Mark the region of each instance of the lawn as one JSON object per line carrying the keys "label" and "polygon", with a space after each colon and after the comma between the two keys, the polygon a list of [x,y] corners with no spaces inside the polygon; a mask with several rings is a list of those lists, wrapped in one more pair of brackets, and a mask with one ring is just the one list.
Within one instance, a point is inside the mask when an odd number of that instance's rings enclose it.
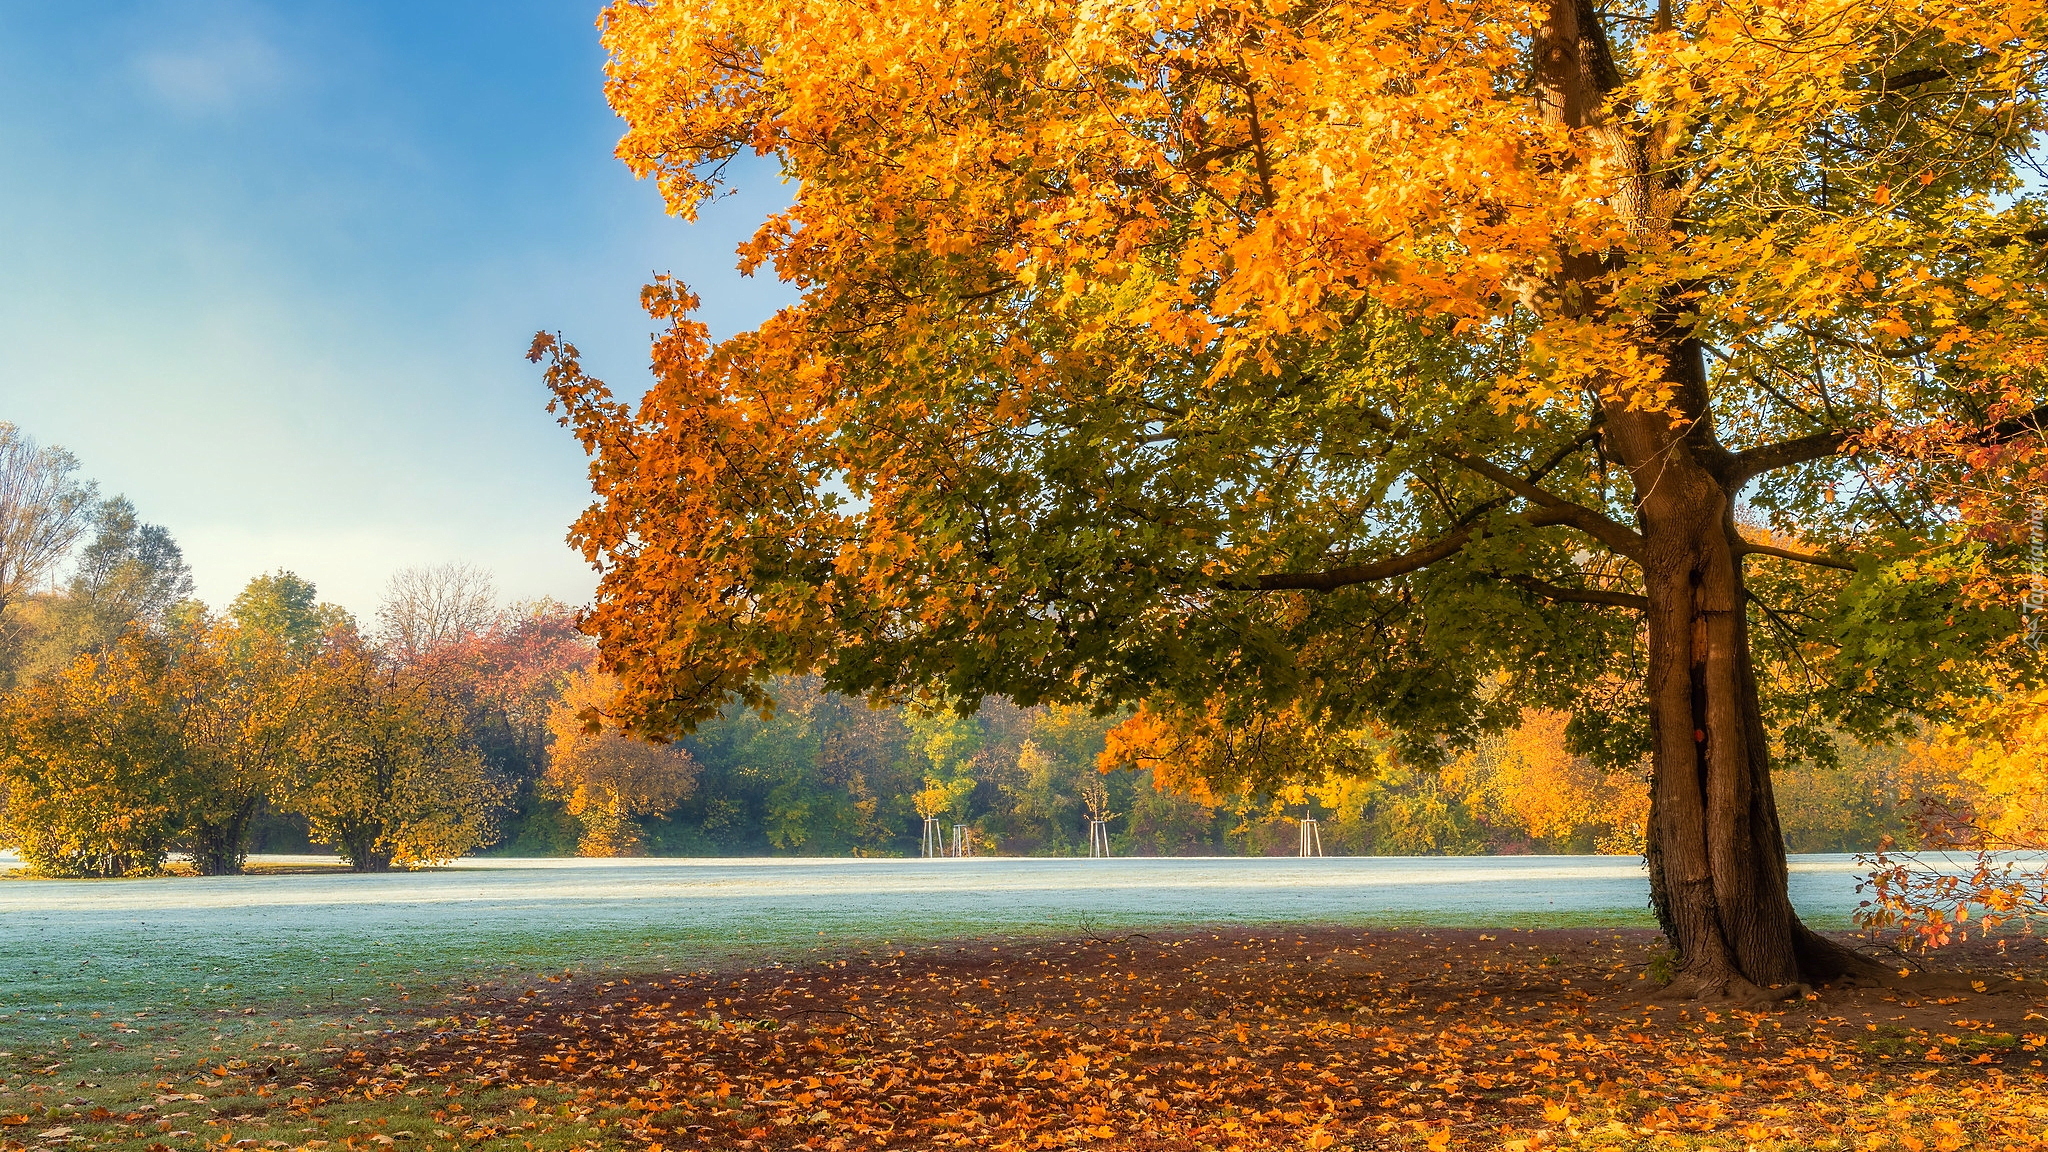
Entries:
{"label": "lawn", "polygon": [[[1995,971],[2040,978],[2032,941],[1972,955],[1988,991],[1832,993],[1777,1014],[1641,1006],[1653,939],[1623,861],[1590,861],[1264,862],[725,862],[482,868],[388,877],[293,875],[217,880],[0,883],[0,1139],[12,1146],[413,1148],[726,1147],[1473,1147],[1997,1147],[2037,1133],[2039,996],[1999,992]],[[1836,918],[1852,885],[1831,861],[1801,861],[1804,905]]]}

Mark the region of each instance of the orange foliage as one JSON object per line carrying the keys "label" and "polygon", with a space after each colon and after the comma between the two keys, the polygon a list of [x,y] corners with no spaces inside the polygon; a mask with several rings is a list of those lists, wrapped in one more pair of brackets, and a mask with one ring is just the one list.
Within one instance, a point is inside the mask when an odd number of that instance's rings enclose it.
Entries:
{"label": "orange foliage", "polygon": [[[1754,463],[1769,472],[1857,451],[1868,469],[1918,470],[1991,538],[2011,543],[2017,494],[2044,489],[2039,438],[2011,431],[2036,406],[2048,329],[2028,206],[2003,215],[1984,190],[2013,186],[2002,160],[2042,125],[2034,81],[2048,38],[2037,3],[1690,5],[1662,25],[1614,13],[1611,34],[1627,57],[1603,113],[1529,72],[1531,35],[1571,5],[1513,0],[1276,5],[1259,0],[964,5],[946,0],[631,0],[601,17],[610,104],[627,126],[617,154],[690,218],[744,152],[773,156],[797,192],[740,251],[748,272],[771,268],[804,296],[755,331],[714,343],[684,285],[657,278],[643,302],[667,328],[653,349],[654,386],[637,407],[620,402],[552,335],[535,339],[560,410],[590,454],[597,497],[573,537],[605,574],[590,624],[621,683],[620,723],[656,734],[687,730],[736,698],[765,706],[764,678],[827,667],[834,686],[1129,703],[1151,686],[1123,683],[1043,605],[1153,571],[1146,597],[1403,552],[1442,529],[1374,505],[1429,461],[1505,483],[1480,509],[1536,501],[1486,533],[1575,526],[1578,548],[1630,553],[1606,465],[1573,464],[1540,496],[1499,461],[1550,455],[1515,438],[1678,404],[1672,341],[1716,345],[1715,411],[1683,415],[1718,455],[1744,442],[1773,446]],[[1019,478],[1139,458],[1159,443],[1176,446],[1161,472],[1187,500],[1122,524],[1109,474],[1048,491]],[[1631,573],[1567,553],[1553,566],[1567,602],[1631,606]],[[1268,456],[1338,473],[1383,456],[1409,462],[1354,491],[1238,469]],[[1884,76],[1923,60],[1955,85],[1919,120],[1888,102]],[[1902,364],[1931,356],[1967,396],[1899,401]],[[1100,570],[1044,571],[1047,536],[1093,548]],[[1872,543],[1864,520],[1807,518],[1830,549]],[[1943,562],[1920,574],[1990,587],[2003,568]],[[1870,132],[1869,157],[1846,164],[1830,133],[1851,122]],[[1825,396],[1792,401],[1767,381],[1785,373],[1822,379]],[[1436,359],[1402,350],[1403,332],[1443,341]],[[1085,461],[1041,459],[1070,434]],[[1168,621],[1189,605],[1166,603],[1127,618]],[[1032,516],[1051,507],[1068,515],[1039,536]],[[1017,683],[990,685],[999,648]],[[1952,545],[1941,533],[1901,553]]]}
{"label": "orange foliage", "polygon": [[640,841],[629,817],[665,810],[688,795],[699,771],[695,760],[680,746],[653,744],[602,726],[604,708],[616,695],[616,682],[602,673],[582,668],[568,675],[547,719],[552,741],[544,782],[585,829],[578,850],[585,856],[636,855]]}
{"label": "orange foliage", "polygon": [[2048,745],[2048,691],[2037,691],[2000,701],[1985,719],[1989,720],[1974,727],[1950,726],[1910,747],[1927,765],[1956,781],[1955,791],[1973,807],[1984,830],[2006,842],[2048,850]]}
{"label": "orange foliage", "polygon": [[1138,710],[1108,731],[1104,748],[1098,757],[1098,769],[1107,772],[1126,766],[1150,768],[1153,786],[1159,791],[1178,795],[1208,807],[1220,803],[1200,767],[1209,757],[1210,748],[1192,741],[1149,705],[1141,705]]}
{"label": "orange foliage", "polygon": [[[1198,713],[1147,704],[1112,729],[1097,764],[1103,772],[1130,766],[1149,769],[1154,787],[1212,808],[1231,803],[1251,818],[1260,807],[1276,809],[1263,818],[1279,820],[1278,809],[1313,803],[1340,824],[1361,819],[1367,808],[1396,790],[1437,788],[1426,776],[1400,766],[1387,746],[1368,733],[1328,731],[1303,721],[1298,708],[1236,724],[1226,723],[1217,709]],[[1566,713],[1528,709],[1517,726],[1446,765],[1439,776],[1446,803],[1459,804],[1488,833],[1512,846],[1517,837],[1554,843],[1564,850],[1630,854],[1641,852],[1650,796],[1640,772],[1606,771],[1566,749]],[[1394,829],[1383,829],[1394,834],[1374,851],[1458,851],[1457,845],[1403,837]]]}
{"label": "orange foliage", "polygon": [[1969,1006],[1909,1012],[1896,998],[1827,1003],[1825,1018],[1754,1010],[1683,1012],[1643,1004],[1637,971],[1651,946],[1650,932],[1374,931],[1181,932],[1087,940],[976,940],[698,972],[551,976],[525,992],[484,986],[449,1020],[364,1038],[299,1098],[356,1112],[394,1106],[426,1079],[435,1085],[432,1121],[470,1146],[658,1147],[1029,1152],[1061,1148],[1516,1152],[1684,1148],[2043,1149],[2048,1095],[2033,1065],[2048,1042],[2023,1020],[2037,996],[1981,997]]}
{"label": "orange foliage", "polygon": [[1909,844],[1886,843],[1867,858],[1872,870],[1868,896],[1857,918],[1867,926],[1895,931],[1902,939],[1927,948],[1961,942],[2012,921],[2030,922],[2048,916],[2048,781],[2041,770],[2048,752],[2048,690],[2009,699],[1974,728],[1958,726],[1937,730],[1908,747],[1923,775],[1943,780],[1944,788],[1922,797]]}
{"label": "orange foliage", "polygon": [[1642,852],[1650,795],[1641,773],[1607,772],[1567,749],[1565,729],[1570,717],[1557,711],[1523,710],[1521,724],[1492,741],[1479,753],[1461,758],[1456,767],[1460,782],[1470,789],[1473,805],[1480,817],[1493,824],[1520,829],[1533,839],[1569,841],[1584,828],[1600,828],[1596,848],[1605,853],[1631,854]]}
{"label": "orange foliage", "polygon": [[1384,764],[1386,753],[1371,732],[1334,730],[1311,721],[1300,704],[1247,717],[1231,718],[1217,700],[1200,711],[1148,700],[1110,732],[1097,764],[1102,772],[1124,767],[1150,768],[1155,787],[1212,807],[1220,802],[1218,789],[1265,791],[1329,779],[1370,775]]}

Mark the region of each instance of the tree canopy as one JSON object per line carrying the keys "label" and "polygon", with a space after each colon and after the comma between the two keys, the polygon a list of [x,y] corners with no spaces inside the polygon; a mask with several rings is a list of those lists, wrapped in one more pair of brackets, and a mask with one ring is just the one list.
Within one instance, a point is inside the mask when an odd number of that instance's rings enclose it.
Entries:
{"label": "tree canopy", "polygon": [[141,522],[132,504],[122,496],[101,502],[93,539],[80,550],[62,596],[49,605],[44,646],[55,650],[49,663],[61,663],[78,652],[102,650],[128,629],[158,623],[193,592],[193,580],[181,550],[165,527]]}
{"label": "tree canopy", "polygon": [[95,508],[96,484],[77,477],[77,460],[67,451],[57,446],[42,446],[11,423],[0,421],[0,612],[30,589],[62,560],[89,525]]}
{"label": "tree canopy", "polygon": [[630,821],[632,816],[665,811],[689,793],[699,768],[686,749],[638,740],[595,723],[594,711],[608,703],[616,693],[600,674],[585,669],[569,676],[550,712],[548,724],[552,739],[545,780],[584,829],[578,849],[587,856],[631,855],[640,848],[637,829]]}
{"label": "tree canopy", "polygon": [[797,193],[740,251],[745,269],[771,268],[803,297],[754,331],[712,342],[678,281],[651,284],[655,383],[636,408],[618,402],[555,336],[536,339],[559,407],[590,453],[597,502],[572,534],[603,574],[592,625],[630,727],[654,737],[685,731],[780,673],[815,670],[840,690],[1147,707],[1187,735],[1290,710],[1312,732],[1386,729],[1419,764],[1539,706],[1571,712],[1576,747],[1658,766],[1649,854],[1659,911],[1697,987],[1715,994],[1841,974],[1846,964],[1792,918],[1767,768],[1771,732],[1812,751],[1825,725],[1880,736],[2033,669],[2014,592],[2025,578],[2023,503],[2041,491],[2048,226],[2037,184],[2048,17],[2032,2],[1693,4],[1275,2],[950,5],[924,0],[616,3],[601,20],[624,161],[690,216],[744,152],[772,155]]}
{"label": "tree canopy", "polygon": [[[1634,622],[1557,602],[1635,607],[1633,479],[1603,443],[1602,401],[1662,412],[1675,386],[1635,333],[1676,309],[1708,362],[1714,431],[1743,479],[1761,596],[1784,616],[1817,606],[1830,624],[1800,635],[1843,641],[1809,680],[1829,715],[1862,720],[1956,684],[1940,665],[2012,629],[2010,611],[1910,645],[1868,634],[2016,558],[2007,495],[2031,490],[2036,442],[2011,436],[2040,401],[2042,205],[2020,186],[2040,122],[2041,18],[2030,4],[1787,6],[1767,16],[1713,3],[1617,25],[1603,125],[1560,124],[1526,90],[1544,5],[1017,5],[996,13],[900,2],[872,21],[804,2],[620,5],[605,18],[613,102],[630,124],[620,154],[689,214],[740,151],[771,151],[799,191],[743,251],[806,292],[759,331],[711,345],[674,281],[649,289],[650,310],[675,322],[657,346],[657,384],[634,415],[562,364],[559,398],[595,453],[601,506],[578,525],[578,540],[607,567],[596,623],[643,727],[658,733],[696,722],[773,670],[822,663],[847,687],[917,682],[961,698],[1204,700],[1217,686],[1445,731],[1531,696],[1575,706],[1604,703],[1611,655],[1635,647]],[[1604,155],[1618,131],[1657,145],[1639,174]],[[1480,699],[1487,672],[1514,670],[1516,691]],[[1637,194],[1657,201],[1648,233],[1624,210]],[[1301,588],[1344,596],[1228,595]]]}

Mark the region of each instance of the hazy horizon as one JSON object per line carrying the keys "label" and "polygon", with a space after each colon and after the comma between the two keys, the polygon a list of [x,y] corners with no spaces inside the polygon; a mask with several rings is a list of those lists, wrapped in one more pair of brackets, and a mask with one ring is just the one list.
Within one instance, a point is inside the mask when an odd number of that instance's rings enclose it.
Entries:
{"label": "hazy horizon", "polygon": [[786,296],[780,285],[738,277],[731,247],[785,193],[765,171],[756,197],[721,200],[694,226],[664,216],[657,193],[610,156],[618,125],[603,103],[594,3],[461,3],[428,9],[384,1],[311,12],[272,0],[0,10],[0,142],[14,159],[0,174],[0,320],[15,351],[0,373],[0,419],[73,452],[107,495],[126,494],[144,520],[167,526],[187,553],[203,600],[222,605],[252,576],[285,567],[317,583],[323,597],[367,617],[394,569],[463,560],[492,570],[504,598],[588,599],[594,579],[562,534],[588,497],[580,451],[546,412],[539,371],[522,357],[536,328],[560,329],[621,392],[638,392],[651,324],[637,309],[638,290],[654,271],[672,271],[703,290],[707,319],[721,334],[753,325]]}

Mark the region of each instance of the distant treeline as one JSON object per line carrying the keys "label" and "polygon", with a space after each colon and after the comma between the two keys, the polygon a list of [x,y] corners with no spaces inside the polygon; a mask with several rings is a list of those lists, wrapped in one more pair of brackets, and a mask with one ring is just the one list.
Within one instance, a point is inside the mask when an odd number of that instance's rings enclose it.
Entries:
{"label": "distant treeline", "polygon": [[[1566,749],[1563,716],[1528,711],[1517,728],[1422,770],[1361,735],[1346,761],[1363,770],[1267,792],[1220,793],[1143,738],[1144,717],[986,700],[967,714],[946,704],[869,706],[798,678],[775,683],[769,715],[734,708],[672,746],[648,745],[605,727],[612,687],[569,607],[548,601],[501,605],[486,573],[460,564],[398,572],[372,622],[318,601],[314,585],[286,571],[255,578],[223,612],[193,600],[190,575],[172,535],[77,479],[71,459],[0,424],[0,839],[45,874],[106,876],[157,871],[176,852],[207,874],[239,871],[248,852],[332,849],[365,871],[483,851],[528,855],[917,855],[927,817],[976,854],[1086,854],[1090,818],[1104,818],[1117,855],[1282,854],[1298,851],[1300,819],[1314,816],[1327,854],[1639,851],[1647,802],[1640,773],[1600,771]],[[1794,851],[1865,850],[1888,836],[1911,842],[1914,802],[1928,796],[1967,807],[2007,830],[2047,825],[2036,722],[1996,743],[1943,731],[1889,750],[1842,746],[1826,762],[1787,762],[1775,775],[1788,846]]]}
{"label": "distant treeline", "polygon": [[[1079,709],[1025,708],[990,699],[972,716],[905,706],[876,710],[802,680],[777,685],[778,708],[768,719],[735,710],[681,741],[695,767],[684,797],[663,810],[633,817],[641,851],[663,855],[915,855],[925,812],[934,813],[950,840],[952,825],[966,825],[977,851],[1006,854],[1086,854],[1090,788],[1104,790],[1113,852],[1134,855],[1286,855],[1298,851],[1300,818],[1315,816],[1325,853],[1367,855],[1637,852],[1647,811],[1646,783],[1633,773],[1604,773],[1565,749],[1562,715],[1529,713],[1520,727],[1431,771],[1411,768],[1383,753],[1369,776],[1331,779],[1273,794],[1214,794],[1153,766],[1099,772],[1106,733],[1124,717],[1094,717]],[[1780,770],[1779,790],[1789,848],[1795,851],[1851,851],[1872,847],[1885,836],[1911,838],[1910,816],[1918,796],[1956,791],[1955,768],[1921,747],[1877,750],[1846,746],[1833,764],[1796,764]],[[539,804],[508,819],[499,852],[570,852],[577,828],[559,819],[544,790]]]}

